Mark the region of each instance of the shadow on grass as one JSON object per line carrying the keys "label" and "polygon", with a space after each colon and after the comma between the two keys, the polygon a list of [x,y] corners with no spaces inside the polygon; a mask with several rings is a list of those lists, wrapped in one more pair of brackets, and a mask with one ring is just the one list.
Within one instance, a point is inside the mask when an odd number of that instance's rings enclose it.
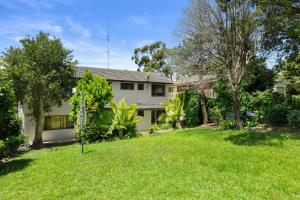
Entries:
{"label": "shadow on grass", "polygon": [[252,131],[248,131],[236,135],[232,135],[224,139],[227,141],[229,141],[236,145],[255,146],[261,145],[270,146],[282,146],[284,142],[288,139],[300,139],[298,136],[293,135],[289,134],[285,134],[273,132],[260,132]]}
{"label": "shadow on grass", "polygon": [[28,166],[30,165],[30,163],[34,160],[30,159],[16,159],[18,160],[14,160],[6,162],[2,164],[0,164],[0,176],[4,176],[11,173],[24,169]]}

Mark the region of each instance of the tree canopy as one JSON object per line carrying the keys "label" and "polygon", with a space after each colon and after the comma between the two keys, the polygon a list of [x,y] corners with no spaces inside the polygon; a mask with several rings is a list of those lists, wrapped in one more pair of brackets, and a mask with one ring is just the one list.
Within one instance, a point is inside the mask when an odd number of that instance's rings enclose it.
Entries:
{"label": "tree canopy", "polygon": [[179,24],[178,33],[183,42],[190,41],[197,44],[198,53],[194,57],[203,62],[204,60],[206,66],[213,66],[213,72],[217,73],[221,72],[228,80],[229,85],[231,89],[234,101],[234,109],[237,128],[241,128],[242,126],[240,115],[240,101],[241,81],[243,80],[247,67],[249,63],[256,53],[257,28],[254,17],[254,11],[252,1],[248,0],[236,0],[230,1],[218,0],[214,1],[202,0],[191,0],[190,3],[184,11],[182,19]]}
{"label": "tree canopy", "polygon": [[80,107],[81,93],[83,93],[85,99],[86,123],[86,129],[93,131],[93,127],[97,127],[100,123],[102,115],[104,110],[104,106],[110,102],[113,96],[111,87],[105,78],[95,75],[94,75],[89,71],[85,71],[81,80],[79,80],[76,87],[75,92],[71,98],[71,102],[72,110],[70,114],[72,120],[76,126],[78,134],[79,130],[79,117]]}
{"label": "tree canopy", "polygon": [[10,47],[2,56],[5,62],[5,66],[9,76],[13,83],[14,90],[18,101],[20,101],[24,106],[28,107],[35,121],[35,132],[34,145],[38,146],[42,145],[42,133],[44,125],[44,113],[51,111],[51,107],[55,105],[60,106],[63,100],[68,100],[72,92],[72,88],[74,85],[74,72],[77,61],[73,58],[71,50],[64,48],[61,40],[42,32],[41,32],[35,37],[27,37],[20,40],[20,47]]}
{"label": "tree canopy", "polygon": [[166,77],[172,79],[173,73],[172,69],[168,64],[167,66],[166,58],[167,48],[165,43],[160,41],[147,45],[143,47],[134,49],[134,56],[133,54],[132,59],[138,66],[138,71],[151,72],[158,72],[165,76]]}

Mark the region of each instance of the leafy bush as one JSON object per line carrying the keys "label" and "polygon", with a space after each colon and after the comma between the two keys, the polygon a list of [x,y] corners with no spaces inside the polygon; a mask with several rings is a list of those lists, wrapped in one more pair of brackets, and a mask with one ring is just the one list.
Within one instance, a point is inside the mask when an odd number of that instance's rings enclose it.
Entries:
{"label": "leafy bush", "polygon": [[293,126],[300,127],[300,110],[293,110],[289,112],[287,116],[288,122],[289,125]]}
{"label": "leafy bush", "polygon": [[148,132],[149,134],[153,134],[157,131],[159,130],[159,126],[156,124],[152,124]]}
{"label": "leafy bush", "polygon": [[256,116],[251,117],[247,118],[244,122],[244,126],[247,127],[255,127],[259,124],[258,121],[258,117]]}
{"label": "leafy bush", "polygon": [[[72,110],[70,114],[71,119],[75,125],[77,134],[79,136],[80,132],[79,125],[79,117],[80,109],[81,93],[83,93],[85,98],[86,122],[85,130],[85,134],[84,138],[88,141],[93,142],[97,140],[101,140],[106,137],[107,137],[108,131],[105,132],[106,128],[105,126],[111,124],[111,117],[105,117],[107,114],[106,110],[104,110],[104,106],[111,101],[113,96],[112,92],[111,87],[105,78],[99,76],[93,75],[91,72],[87,71],[84,74],[82,79],[77,83],[76,90],[75,94],[71,98],[71,102]],[[80,137],[76,138],[80,139]]]}
{"label": "leafy bush", "polygon": [[[251,94],[246,92],[242,92],[241,95],[241,112],[243,116],[246,116],[248,112],[249,113],[256,113],[257,118],[257,122],[262,122],[264,119],[265,111],[270,107],[275,104],[282,104],[286,101],[283,95],[278,93],[271,90],[266,90],[262,92],[258,91],[256,92]],[[245,120],[244,123],[246,123]]]}
{"label": "leafy bush", "polygon": [[172,125],[168,123],[162,123],[164,124],[159,124],[159,128],[162,130],[167,130],[172,128]]}
{"label": "leafy bush", "polygon": [[292,95],[291,98],[291,104],[290,102],[291,105],[292,110],[293,109],[300,110],[300,95]]}
{"label": "leafy bush", "polygon": [[182,100],[183,98],[184,104],[184,110],[185,114],[184,123],[186,126],[196,126],[200,123],[202,116],[200,105],[200,95],[196,90],[188,89],[189,90],[185,90],[185,92],[179,95]]}
{"label": "leafy bush", "polygon": [[184,100],[178,95],[173,99],[169,99],[167,102],[162,105],[164,107],[166,111],[165,118],[165,122],[168,123],[172,124],[175,123],[177,129],[178,128],[182,128],[182,124],[181,123],[184,119],[185,118],[184,105]]}
{"label": "leafy bush", "polygon": [[220,124],[222,126],[220,127],[226,130],[228,130],[231,129],[229,130],[236,129],[236,122],[232,120],[222,120]]}
{"label": "leafy bush", "polygon": [[17,115],[17,104],[15,100],[15,96],[11,82],[8,79],[6,75],[3,71],[0,71],[0,158],[8,155],[15,152],[19,146],[24,142],[25,136],[21,134],[21,121]]}
{"label": "leafy bush", "polygon": [[136,135],[136,123],[142,118],[139,116],[135,116],[137,105],[135,104],[129,104],[128,106],[124,97],[118,104],[115,102],[111,102],[111,107],[114,114],[113,120],[110,129],[110,133],[112,133],[117,130],[119,138],[122,139],[125,135],[125,138],[129,138],[137,136]]}
{"label": "leafy bush", "polygon": [[220,109],[222,116],[225,116],[228,112],[232,112],[233,108],[233,97],[229,87],[228,86],[225,82],[219,81],[218,81],[214,87],[214,91],[216,92],[218,98],[210,100],[210,108],[212,108],[216,106]]}
{"label": "leafy bush", "polygon": [[265,112],[265,116],[264,117],[265,121],[269,124],[278,126],[287,124],[287,118],[288,110],[286,106],[281,104],[276,104],[278,105],[269,106],[271,107],[266,108]]}
{"label": "leafy bush", "polygon": [[211,120],[218,125],[220,124],[223,119],[223,117],[221,113],[221,110],[217,107],[213,107],[213,108],[209,110]]}

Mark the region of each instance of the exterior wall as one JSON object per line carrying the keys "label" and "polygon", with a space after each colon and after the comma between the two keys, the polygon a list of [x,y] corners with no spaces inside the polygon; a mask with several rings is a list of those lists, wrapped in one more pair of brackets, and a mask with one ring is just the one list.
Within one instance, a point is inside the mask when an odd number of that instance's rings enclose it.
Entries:
{"label": "exterior wall", "polygon": [[114,96],[114,100],[118,102],[124,97],[125,97],[127,103],[133,103],[147,105],[152,105],[157,104],[155,105],[160,105],[160,103],[168,100],[169,93],[168,88],[172,86],[169,84],[165,84],[165,91],[166,93],[164,97],[153,97],[151,91],[151,83],[144,83],[144,90],[138,90],[138,83],[134,83],[134,90],[121,90],[120,87],[121,82],[112,82],[111,84]]}
{"label": "exterior wall", "polygon": [[[44,142],[57,141],[69,141],[75,138],[75,130],[73,129],[59,129],[55,130],[47,130],[43,131],[43,140]],[[23,132],[28,136],[27,140],[31,143],[34,140],[35,123],[27,108],[23,106],[21,108],[19,105],[19,115],[22,119]],[[54,107],[52,112],[46,113],[45,114],[46,116],[57,115],[68,115],[71,110],[70,106],[68,102],[63,102],[62,106],[60,107]]]}
{"label": "exterior wall", "polygon": [[142,118],[137,124],[137,129],[140,131],[146,131],[150,128],[151,124],[151,110],[144,110],[144,117],[142,117]]}
{"label": "exterior wall", "polygon": [[[135,85],[134,90],[120,90],[120,82],[112,82],[112,88],[114,96],[114,100],[119,102],[124,96],[128,104],[135,103],[139,105],[147,105],[152,106],[154,105],[159,106],[163,102],[168,100],[169,92],[168,88],[172,85],[165,84],[165,92],[166,92],[164,97],[152,97],[151,88],[151,83],[144,83],[144,90],[138,90],[138,83],[134,83]],[[47,142],[50,141],[64,141],[71,140],[75,138],[75,129],[58,129],[56,130],[49,130],[43,131],[43,141]],[[19,106],[19,115],[23,121],[23,131],[28,137],[28,141],[32,142],[34,138],[35,123],[27,108],[23,106]],[[151,125],[151,111],[149,107],[147,110],[144,110],[144,116],[137,124],[137,129],[140,131],[145,131],[149,129]],[[68,115],[71,110],[70,104],[64,101],[61,107],[53,107],[51,112],[45,113],[45,116],[62,115]]]}

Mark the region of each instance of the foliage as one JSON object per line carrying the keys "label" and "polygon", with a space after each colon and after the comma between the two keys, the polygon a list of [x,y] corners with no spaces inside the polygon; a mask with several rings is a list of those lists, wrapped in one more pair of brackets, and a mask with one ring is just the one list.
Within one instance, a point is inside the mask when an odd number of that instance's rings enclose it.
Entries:
{"label": "foliage", "polygon": [[236,129],[236,122],[232,120],[222,120],[220,124],[221,128],[226,129],[224,130],[229,130]]}
{"label": "foliage", "polygon": [[166,123],[174,124],[174,123],[176,124],[176,128],[182,128],[181,121],[183,121],[185,116],[184,107],[184,101],[179,95],[175,95],[177,96],[173,99],[170,99],[165,103],[162,105],[165,109],[166,113],[165,115]]}
{"label": "foliage", "polygon": [[265,121],[270,124],[273,125],[277,126],[286,125],[288,121],[287,122],[287,118],[288,110],[286,106],[282,104],[276,104],[272,106],[266,108],[264,118]]}
{"label": "foliage", "polygon": [[255,113],[257,120],[261,122],[261,121],[264,117],[265,110],[273,105],[278,104],[282,104],[286,101],[283,95],[279,93],[275,92],[271,90],[267,90],[262,92],[258,91],[254,93],[251,94],[247,92],[243,92],[241,96],[241,110],[243,115],[247,115],[247,113]]}
{"label": "foliage", "polygon": [[277,84],[280,84],[286,87],[286,92],[288,95],[299,94],[300,94],[300,51],[298,51],[297,54],[293,55],[282,61],[282,60],[275,66],[277,70],[279,72],[277,76]]}
{"label": "foliage", "polygon": [[291,102],[289,102],[290,104],[292,109],[296,109],[300,110],[300,95],[292,95],[291,98]]}
{"label": "foliage", "polygon": [[[89,143],[98,142],[109,138],[109,131],[110,125],[93,124],[89,124],[86,128],[85,130],[85,134],[83,136],[84,141],[88,141]],[[77,133],[77,138],[80,138],[80,133]]]}
{"label": "foliage", "polygon": [[157,131],[162,130],[168,130],[172,128],[172,125],[168,123],[163,123],[161,124],[152,124],[148,132],[149,134],[153,134]]}
{"label": "foliage", "polygon": [[258,118],[258,116],[256,115],[245,119],[244,124],[245,127],[255,127],[259,125]]}
{"label": "foliage", "polygon": [[225,116],[227,113],[232,112],[233,108],[233,99],[232,94],[229,87],[228,86],[224,81],[217,81],[214,87],[214,91],[216,92],[217,96],[217,98],[212,100],[211,105],[212,103],[211,107],[215,107],[216,106],[220,109],[223,116]]}
{"label": "foliage", "polygon": [[172,79],[173,73],[172,69],[167,65],[166,60],[166,56],[167,48],[165,43],[160,41],[158,41],[146,46],[139,48],[134,49],[134,56],[133,54],[132,59],[138,66],[138,71],[151,72],[158,72],[162,74],[166,77]]}
{"label": "foliage", "polygon": [[113,96],[112,92],[111,87],[108,82],[104,78],[94,75],[89,71],[85,71],[81,80],[78,81],[75,92],[71,98],[70,102],[72,109],[70,114],[70,118],[76,126],[77,137],[80,133],[79,124],[79,116],[80,106],[81,92],[85,96],[86,124],[85,136],[84,136],[86,140],[90,141],[94,141],[95,138],[105,138],[108,132],[103,131],[106,129],[105,126],[107,122],[105,118],[108,112],[104,112],[104,106],[111,101]]}
{"label": "foliage", "polygon": [[3,55],[3,59],[10,79],[13,80],[13,84],[17,100],[28,107],[35,121],[35,132],[34,145],[38,146],[42,145],[42,133],[44,125],[44,113],[51,111],[51,106],[60,106],[63,100],[68,100],[71,95],[74,81],[74,68],[77,63],[71,54],[72,51],[64,48],[62,42],[56,38],[52,38],[47,34],[40,32],[35,38],[27,37],[20,40],[20,47],[10,47]]}
{"label": "foliage", "polygon": [[296,53],[299,49],[300,34],[299,33],[299,24],[298,17],[296,17],[299,12],[299,1],[283,0],[252,0],[256,3],[258,20],[259,24],[262,28],[262,47],[267,51],[276,51],[282,54],[289,56]]}
{"label": "foliage", "polygon": [[15,100],[15,95],[11,81],[8,78],[4,71],[0,70],[0,158],[8,155],[16,151],[19,146],[24,142],[25,138],[21,133],[21,121],[17,115],[17,104]]}
{"label": "foliage", "polygon": [[216,106],[214,107],[209,110],[210,114],[210,117],[212,121],[218,125],[220,125],[220,124],[223,120],[223,115],[222,117],[221,110]]}
{"label": "foliage", "polygon": [[250,62],[246,70],[245,77],[242,81],[242,86],[244,91],[249,92],[264,91],[267,89],[272,89],[274,84],[274,82],[275,74],[273,70],[267,68],[266,60],[267,59],[258,57],[254,57]]}
{"label": "foliage", "polygon": [[135,104],[129,104],[128,106],[124,97],[118,104],[115,101],[111,102],[111,107],[114,114],[113,120],[110,128],[110,132],[111,134],[114,130],[118,130],[119,137],[121,140],[124,136],[129,138],[137,136],[136,135],[136,123],[141,120],[141,116],[137,116],[135,115],[137,107],[137,105]]}
{"label": "foliage", "polygon": [[244,78],[247,67],[255,55],[257,45],[256,40],[257,40],[256,36],[258,32],[257,26],[254,15],[255,10],[251,1],[252,0],[224,1],[211,1],[195,0],[191,2],[184,11],[179,32],[183,40],[183,42],[190,41],[197,44],[197,49],[195,57],[204,65],[211,68],[210,72],[227,78],[230,87],[232,92],[234,111],[237,128],[242,128],[242,125],[240,111],[240,96],[242,81]]}
{"label": "foliage", "polygon": [[179,94],[180,98],[183,99],[184,105],[184,110],[185,114],[184,123],[188,126],[190,127],[199,125],[200,121],[202,117],[200,110],[201,110],[200,105],[200,94],[195,90],[190,89],[186,90],[182,93]]}
{"label": "foliage", "polygon": [[291,111],[287,114],[288,124],[292,126],[300,127],[300,110],[293,110]]}
{"label": "foliage", "polygon": [[149,134],[153,134],[160,129],[158,124],[152,124],[150,127],[149,131],[148,132]]}

